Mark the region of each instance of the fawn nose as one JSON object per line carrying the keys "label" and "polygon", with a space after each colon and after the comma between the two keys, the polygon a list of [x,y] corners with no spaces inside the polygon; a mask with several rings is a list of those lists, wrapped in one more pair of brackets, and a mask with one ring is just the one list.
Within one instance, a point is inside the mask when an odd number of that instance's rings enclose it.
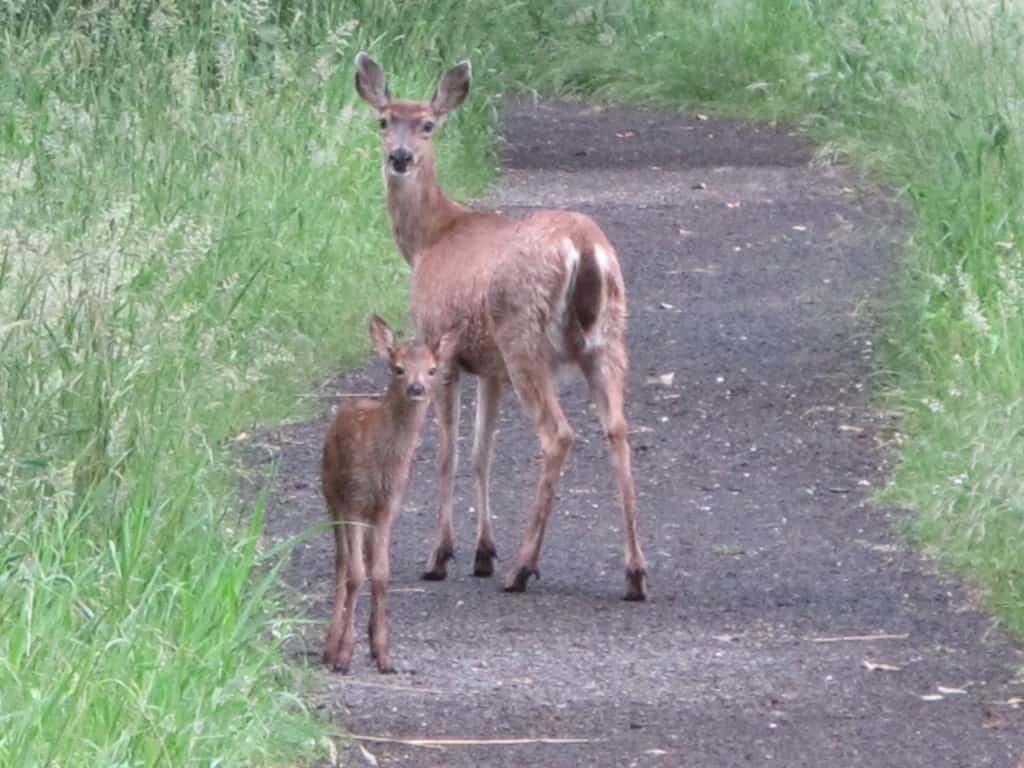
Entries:
{"label": "fawn nose", "polygon": [[389,153],[388,159],[394,171],[398,173],[405,173],[414,158],[412,154],[406,147],[399,147]]}
{"label": "fawn nose", "polygon": [[414,382],[409,385],[407,389],[407,393],[410,398],[422,398],[425,394],[425,388],[423,384],[419,382]]}

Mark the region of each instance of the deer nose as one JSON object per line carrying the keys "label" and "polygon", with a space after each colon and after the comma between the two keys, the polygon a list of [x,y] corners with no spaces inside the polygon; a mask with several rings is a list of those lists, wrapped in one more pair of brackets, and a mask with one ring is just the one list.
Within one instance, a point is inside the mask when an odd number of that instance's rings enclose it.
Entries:
{"label": "deer nose", "polygon": [[396,172],[401,173],[406,172],[408,165],[413,161],[413,155],[406,147],[400,147],[390,152],[388,157],[392,167]]}
{"label": "deer nose", "polygon": [[414,382],[408,386],[407,393],[410,398],[422,398],[425,394],[425,388],[423,384],[419,382]]}

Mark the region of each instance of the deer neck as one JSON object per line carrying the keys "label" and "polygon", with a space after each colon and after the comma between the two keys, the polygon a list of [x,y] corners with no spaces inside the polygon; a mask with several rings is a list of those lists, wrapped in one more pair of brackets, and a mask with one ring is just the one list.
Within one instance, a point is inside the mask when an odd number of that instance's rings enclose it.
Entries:
{"label": "deer neck", "polygon": [[411,178],[396,177],[385,172],[387,196],[387,211],[396,243],[403,257],[413,267],[418,253],[438,240],[451,226],[464,209],[445,195],[438,182],[432,158],[425,158]]}
{"label": "deer neck", "polygon": [[404,384],[394,384],[390,385],[382,405],[383,426],[380,446],[385,452],[404,451],[406,447],[413,446],[425,420],[427,405],[426,400],[410,401],[403,392]]}

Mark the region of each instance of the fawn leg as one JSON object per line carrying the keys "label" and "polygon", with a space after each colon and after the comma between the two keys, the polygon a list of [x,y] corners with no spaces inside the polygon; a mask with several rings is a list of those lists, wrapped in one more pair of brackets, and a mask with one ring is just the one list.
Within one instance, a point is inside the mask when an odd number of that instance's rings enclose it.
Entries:
{"label": "fawn leg", "polygon": [[354,625],[356,604],[359,591],[365,579],[364,550],[363,543],[364,525],[343,525],[348,555],[345,577],[345,597],[342,613],[342,628],[337,650],[332,661],[334,670],[343,673],[347,673],[353,655],[355,640]]}
{"label": "fawn leg", "polygon": [[397,672],[390,658],[385,600],[390,578],[389,553],[391,520],[387,520],[371,532],[368,541],[371,587],[371,608],[369,628],[369,635],[372,657],[376,660],[378,671],[387,674]]}
{"label": "fawn leg", "polygon": [[340,651],[342,635],[345,617],[345,608],[347,597],[347,564],[349,557],[347,538],[344,531],[345,525],[335,517],[335,524],[333,530],[335,542],[335,593],[332,619],[330,623],[324,646],[322,658],[323,663],[336,667],[336,660]]}

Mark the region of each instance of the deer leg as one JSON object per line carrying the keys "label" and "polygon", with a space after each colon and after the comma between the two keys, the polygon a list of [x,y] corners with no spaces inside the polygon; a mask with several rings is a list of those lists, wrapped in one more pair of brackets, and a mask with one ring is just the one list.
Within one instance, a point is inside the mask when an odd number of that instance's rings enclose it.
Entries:
{"label": "deer leg", "polygon": [[478,519],[476,539],[476,549],[473,576],[488,577],[493,575],[496,549],[489,503],[489,483],[493,454],[493,440],[496,427],[502,384],[501,379],[480,377],[478,381],[477,394],[477,406],[473,452],[473,466],[476,479],[478,502]]}
{"label": "deer leg", "polygon": [[344,524],[338,527],[344,531],[346,558],[344,575],[338,577],[339,581],[344,577],[344,600],[341,604],[339,617],[339,607],[336,600],[335,619],[341,630],[333,656],[330,660],[334,670],[343,673],[347,672],[350,665],[355,643],[354,624],[356,603],[359,591],[365,579],[363,540],[364,526],[356,524]]}
{"label": "deer leg", "polygon": [[[371,597],[372,599],[372,584],[375,554],[374,543],[377,533],[376,526],[365,537],[364,541],[366,566],[371,583]],[[377,656],[377,648],[375,640],[377,603],[371,599],[368,625],[368,638],[371,658],[376,660]],[[375,515],[373,519],[379,519]]]}
{"label": "deer leg", "polygon": [[347,597],[347,564],[349,557],[347,540],[344,530],[345,524],[336,518],[333,530],[335,541],[335,593],[332,616],[324,646],[322,658],[324,664],[335,666],[335,662],[340,651],[341,641],[345,617],[345,608]]}
{"label": "deer leg", "polygon": [[631,453],[628,437],[628,428],[624,413],[624,392],[627,366],[625,352],[610,344],[596,352],[584,361],[583,370],[608,441],[610,461],[617,481],[623,513],[625,544],[625,565],[626,587],[624,599],[632,601],[646,600],[646,564],[638,541],[635,495],[631,466]]}
{"label": "deer leg", "polygon": [[376,660],[378,671],[387,674],[397,672],[390,657],[385,601],[390,575],[389,553],[391,520],[389,519],[373,530],[368,539],[369,562],[371,585],[371,607],[369,627],[369,637],[372,657]]}
{"label": "deer leg", "polygon": [[453,370],[447,374],[435,393],[434,404],[438,427],[439,443],[439,476],[438,480],[439,500],[437,526],[434,543],[426,564],[426,569],[421,578],[427,580],[444,580],[447,575],[447,563],[454,555],[454,532],[452,506],[457,458],[457,445],[460,392],[458,370]]}
{"label": "deer leg", "polygon": [[524,409],[531,418],[540,442],[542,454],[542,465],[527,531],[520,549],[517,563],[506,579],[504,590],[515,592],[525,591],[530,576],[539,576],[538,561],[546,525],[551,512],[554,496],[561,470],[568,455],[572,437],[572,431],[557,400],[550,370],[537,356],[533,356],[515,369],[509,367],[511,379]]}

